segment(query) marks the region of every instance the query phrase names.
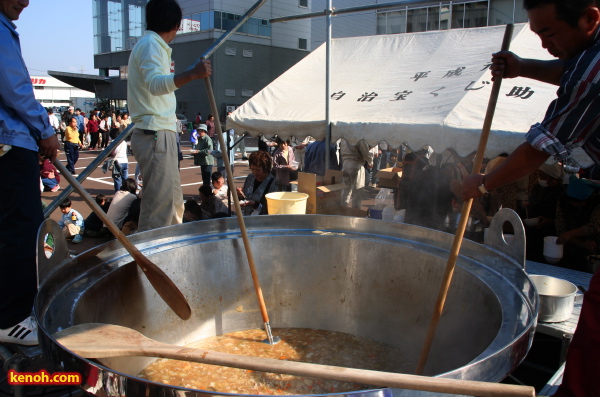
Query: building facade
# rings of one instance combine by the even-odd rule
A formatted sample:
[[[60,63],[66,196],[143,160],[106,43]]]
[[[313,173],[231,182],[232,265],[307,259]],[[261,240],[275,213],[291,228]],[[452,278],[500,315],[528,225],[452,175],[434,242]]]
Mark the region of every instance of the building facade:
[[[53,77],[47,76],[31,76],[31,80],[34,90],[35,97],[44,107],[59,108],[71,106],[81,102],[80,100],[75,100],[75,98],[95,98],[95,94],[89,91],[85,91],[65,83]]]
[[[222,112],[240,105],[308,54],[310,42],[310,19],[273,25],[269,22],[270,18],[309,12],[309,8],[300,4],[301,0],[269,0],[233,35],[210,58],[213,65],[213,75],[211,79],[216,101]],[[144,32],[145,10],[146,0],[94,0],[95,67],[99,69],[101,76],[110,77],[111,84],[97,87],[98,96],[114,99],[126,99],[126,80],[128,59],[132,48]],[[182,26],[171,45],[175,73],[183,71],[195,63],[204,52],[225,32],[237,22],[254,1],[242,0],[179,0],[183,14]],[[176,90],[177,112],[184,114],[191,120],[199,111],[205,116],[210,110],[203,82],[194,82]]]
[[[458,1],[434,1],[406,2],[406,5],[378,10],[364,11],[336,16],[332,25],[332,38],[418,32],[459,28],[468,28],[501,25],[509,23],[519,23],[528,21],[526,12],[522,6],[522,0],[462,0]],[[325,17],[320,17],[313,20],[311,28],[311,50],[315,49],[325,41],[326,33]],[[395,2],[393,0],[351,0],[337,1],[333,0],[333,6],[344,9],[372,4],[383,4]],[[311,12],[323,11],[327,6],[327,0],[311,0]]]

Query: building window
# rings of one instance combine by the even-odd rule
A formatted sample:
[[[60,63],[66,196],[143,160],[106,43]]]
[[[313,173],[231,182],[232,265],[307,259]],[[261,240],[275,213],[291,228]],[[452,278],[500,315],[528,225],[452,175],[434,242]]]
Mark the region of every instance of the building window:
[[[301,38],[299,38],[298,41],[298,48],[302,50],[306,50],[308,49],[307,44],[307,39]]]
[[[462,2],[452,1],[437,6],[405,8],[405,10],[385,11],[377,12],[377,34],[388,34],[437,30],[444,30],[454,28],[466,28],[481,27],[512,22],[522,22],[527,20],[522,15],[521,8],[515,6],[515,0],[502,0],[488,1],[478,0]]]
[[[487,1],[482,1],[484,2],[470,3],[465,4],[465,28],[484,27],[488,25],[487,20],[487,15],[488,5]]]
[[[427,30],[427,8],[416,9],[408,10],[407,15],[407,26],[406,31],[410,33],[411,32],[421,32]]]
[[[145,25],[142,14],[143,8],[146,5],[139,1],[133,2],[125,2],[109,0],[93,0],[94,48],[94,54],[106,53],[128,49],[129,38],[134,38],[142,36]]]
[[[427,23],[427,31],[434,30],[439,30],[440,22],[440,7],[431,7],[426,10],[428,10]]]
[[[234,89],[225,89],[225,96],[230,97],[235,97],[236,95],[236,90]]]
[[[225,54],[231,56],[235,56],[237,52],[236,48],[228,47],[226,47],[225,50]]]
[[[270,37],[271,33],[270,24],[268,20],[265,20],[251,17],[238,29],[236,33],[245,33],[255,35]],[[241,17],[240,15],[236,14],[214,11],[214,28],[218,29],[227,30],[234,26]]]
[[[407,10],[401,11],[383,12],[377,14],[377,34],[389,34],[406,33],[407,25]]]
[[[450,6],[446,5],[445,6],[441,6],[440,11],[440,29],[442,30],[446,30],[450,28]]]
[[[253,57],[253,51],[251,50],[243,50],[243,57],[245,57],[249,58]]]
[[[254,95],[253,90],[247,90],[242,89],[241,94],[242,97],[252,97]]]
[[[461,28],[465,27],[464,24],[464,4],[457,4],[452,6],[452,17],[451,28]]]
[[[299,7],[309,8],[308,7],[308,0],[299,0]]]

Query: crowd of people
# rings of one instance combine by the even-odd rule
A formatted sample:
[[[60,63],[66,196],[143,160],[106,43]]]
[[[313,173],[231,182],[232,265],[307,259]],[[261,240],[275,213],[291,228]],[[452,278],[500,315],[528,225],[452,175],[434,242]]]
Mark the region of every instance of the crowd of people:
[[[79,158],[79,150],[96,150],[106,148],[111,140],[115,138],[128,127],[131,122],[128,113],[101,111],[97,109],[92,110],[88,118],[81,109],[70,106],[60,117],[55,115],[53,108],[48,108],[47,111],[50,125],[57,135],[60,135],[64,151],[67,158],[67,168],[73,175],[77,176],[75,169],[75,165]],[[115,183],[115,190],[120,190]],[[123,180],[127,178],[126,172]]]

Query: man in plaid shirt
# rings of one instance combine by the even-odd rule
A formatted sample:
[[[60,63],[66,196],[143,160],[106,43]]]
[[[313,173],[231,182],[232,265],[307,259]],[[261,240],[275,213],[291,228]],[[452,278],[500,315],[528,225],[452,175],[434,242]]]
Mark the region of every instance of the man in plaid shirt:
[[[600,39],[600,10],[597,0],[524,0],[524,7],[528,13],[531,29],[540,37],[543,47],[558,59],[549,61],[523,59],[510,52],[501,52],[493,55],[492,75],[509,78],[526,77],[558,85],[557,97],[550,105],[543,121],[532,126],[526,136],[526,141],[513,152],[502,165],[487,175],[476,174],[466,177],[463,184],[463,199],[480,197],[489,191],[517,180],[536,170],[551,156],[556,160],[585,168],[600,163]],[[600,396],[600,312],[600,273],[596,273],[585,296],[579,322],[568,352],[563,381],[555,397],[584,397]]]

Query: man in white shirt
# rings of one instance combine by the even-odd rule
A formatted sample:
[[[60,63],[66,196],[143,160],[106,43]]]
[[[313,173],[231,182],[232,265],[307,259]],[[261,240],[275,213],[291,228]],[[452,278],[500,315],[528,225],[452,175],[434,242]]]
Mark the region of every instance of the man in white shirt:
[[[60,124],[58,119],[54,113],[53,109],[51,108],[47,111],[48,113],[50,125],[54,128],[55,133],[58,133],[60,128]]]
[[[175,0],[150,0],[146,6],[146,25],[148,30],[135,46],[130,56],[128,68],[128,104],[131,118],[135,125],[131,140],[131,149],[140,166],[141,173],[144,179],[140,217],[138,231],[144,231],[182,222],[184,206],[178,167],[178,160],[176,130],[176,99],[174,90],[194,80],[203,79],[211,75],[212,71],[210,61],[202,61],[187,71],[176,74],[171,73],[171,49],[168,45],[175,37],[182,19],[182,10]]]

